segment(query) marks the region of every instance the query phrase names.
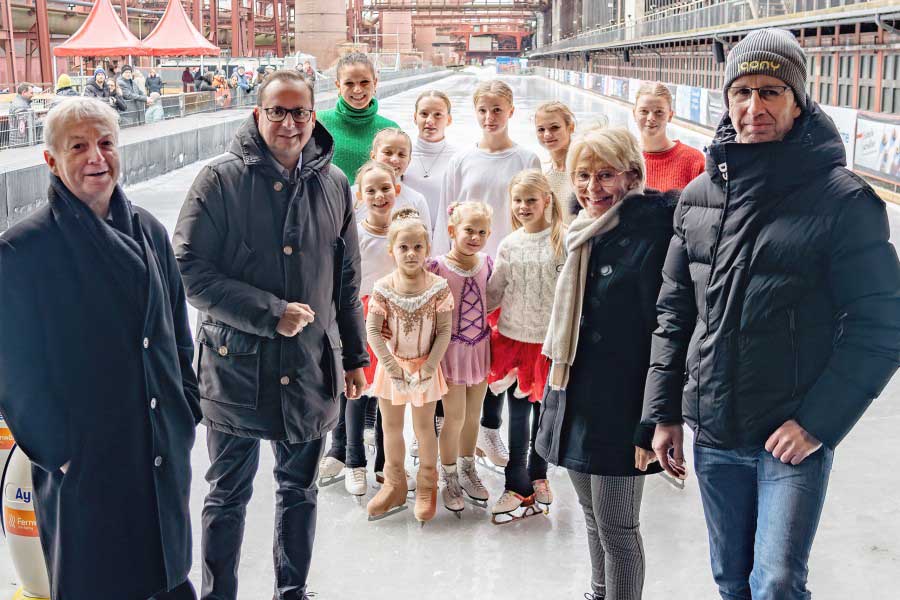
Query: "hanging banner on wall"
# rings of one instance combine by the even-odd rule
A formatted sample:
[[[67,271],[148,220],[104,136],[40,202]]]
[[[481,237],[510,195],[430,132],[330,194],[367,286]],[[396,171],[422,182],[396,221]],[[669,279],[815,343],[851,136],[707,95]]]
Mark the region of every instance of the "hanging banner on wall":
[[[830,116],[839,132],[845,147],[848,168],[852,168],[855,158],[856,132],[856,127],[858,111],[854,109],[821,105],[824,112]]]
[[[879,114],[878,116],[868,113],[859,112],[857,122],[854,168],[864,173],[890,181],[896,184],[900,184],[900,117]]]
[[[708,90],[707,88],[701,98],[701,117],[700,122],[704,125],[714,128],[716,128],[725,112],[724,99],[723,92],[716,90]]]
[[[640,79],[629,79],[628,88],[628,99],[632,104],[636,103],[637,99],[637,95],[642,82]]]

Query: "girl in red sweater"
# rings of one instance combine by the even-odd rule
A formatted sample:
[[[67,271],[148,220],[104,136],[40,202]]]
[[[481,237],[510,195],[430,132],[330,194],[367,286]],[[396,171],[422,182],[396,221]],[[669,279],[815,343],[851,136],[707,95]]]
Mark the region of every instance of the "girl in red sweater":
[[[634,115],[641,137],[642,152],[646,163],[646,187],[663,191],[682,188],[705,170],[705,157],[701,152],[676,140],[671,140],[666,133],[667,126],[674,116],[672,96],[668,88],[662,83],[644,83],[639,89],[635,104]]]

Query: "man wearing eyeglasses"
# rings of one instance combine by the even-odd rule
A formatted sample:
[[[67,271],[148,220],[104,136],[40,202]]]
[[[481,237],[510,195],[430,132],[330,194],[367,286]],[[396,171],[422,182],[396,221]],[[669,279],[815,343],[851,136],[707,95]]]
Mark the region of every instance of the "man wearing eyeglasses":
[[[246,511],[258,465],[260,440],[269,440],[275,456],[276,502],[274,551],[277,600],[307,599],[307,581],[315,532],[317,467],[323,452],[324,436],[336,424],[339,394],[357,398],[366,384],[361,369],[368,364],[359,294],[360,264],[350,187],[344,174],[331,164],[334,140],[324,127],[316,123],[313,86],[297,71],[273,72],[260,87],[257,107],[238,131],[229,151],[206,166],[193,182],[175,228],[174,247],[189,302],[200,311],[197,368],[210,463],[206,478],[211,486],[202,510],[202,599],[231,600],[238,598],[237,572]]]
[[[817,104],[806,97],[806,55],[791,34],[781,29],[756,30],[732,48],[727,58],[725,96],[728,109],[709,148],[706,172],[685,187],[676,211],[674,235],[667,254],[645,395],[643,422],[656,424],[653,446],[660,462],[673,477],[685,477],[682,422],[694,431],[694,459],[708,530],[713,574],[723,600],[808,600],[807,563],[826,493],[834,451],[896,371],[900,357],[900,266],[891,243],[884,204],[866,183],[846,168],[844,145],[833,123]]]

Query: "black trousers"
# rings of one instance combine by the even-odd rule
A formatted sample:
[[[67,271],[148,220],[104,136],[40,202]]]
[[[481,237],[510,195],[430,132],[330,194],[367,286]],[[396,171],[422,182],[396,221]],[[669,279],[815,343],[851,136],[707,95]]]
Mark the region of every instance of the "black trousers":
[[[196,600],[196,593],[194,588],[190,581],[186,579],[186,581],[172,590],[160,593],[155,595],[148,600]]]
[[[532,403],[526,398],[517,398],[514,394],[508,393],[508,402],[509,420],[508,425],[509,461],[505,469],[505,488],[526,497],[534,493],[532,482],[547,477],[548,463],[538,455],[534,447],[534,443],[539,423],[541,404],[537,402]]]
[[[376,434],[376,448],[375,471],[383,470],[384,458],[383,432],[381,427],[380,412],[377,407],[377,399],[365,396],[355,400],[349,400],[342,394],[341,400],[339,421],[332,433],[331,445],[326,455],[344,462],[348,468],[367,467],[367,461],[363,439],[364,429],[374,427]]]
[[[203,600],[237,600],[237,573],[245,524],[246,507],[252,495],[253,480],[258,468],[260,443],[258,439],[240,437],[209,429],[207,435],[207,446],[211,464],[205,478],[211,486],[202,511],[202,585],[201,596]],[[324,440],[318,439],[292,445],[285,441],[271,442],[275,458],[274,478],[277,484],[273,549],[276,600],[297,600],[304,598],[315,536],[317,501],[316,473],[324,448]]]
[[[490,429],[499,429],[502,423],[502,413],[504,397],[507,392],[503,392],[499,395],[495,394],[488,387],[483,404],[481,422],[481,426]]]

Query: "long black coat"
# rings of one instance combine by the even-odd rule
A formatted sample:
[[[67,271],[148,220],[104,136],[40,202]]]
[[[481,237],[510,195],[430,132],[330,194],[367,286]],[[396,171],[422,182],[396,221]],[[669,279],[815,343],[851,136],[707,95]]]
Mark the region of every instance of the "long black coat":
[[[659,328],[654,336],[651,368],[647,381],[644,420],[649,423],[677,423],[683,419],[694,429],[696,442],[710,447],[737,448],[762,445],[776,428],[792,418],[824,444],[834,449],[888,382],[900,362],[900,266],[890,239],[885,206],[868,184],[844,167],[844,147],[833,122],[811,101],[781,143],[736,144],[734,127],[726,114],[709,149],[706,172],[686,186],[676,211],[674,236],[666,260],[659,304]]]
[[[190,366],[193,350],[181,280],[165,229],[143,209],[130,207],[118,187],[116,193],[136,234],[134,248],[140,248],[146,265],[142,282],[122,268],[122,255],[100,237],[85,234],[84,220],[91,221],[97,230],[112,231],[84,207],[78,212],[51,186],[49,204],[3,234],[0,245],[0,408],[17,443],[31,459],[38,529],[49,569],[53,600],[80,600],[97,597],[98,586],[121,600],[142,600],[184,582],[190,569],[192,545],[188,504],[191,474],[190,453],[200,415],[195,376]],[[70,462],[66,475],[59,468]]]
[[[656,326],[656,301],[661,282],[661,269],[672,232],[672,219],[677,193],[661,193],[649,190],[644,193],[626,197],[619,212],[620,224],[612,230],[593,238],[586,282],[578,344],[567,387],[563,392],[548,390],[543,401],[536,447],[539,454],[550,462],[575,471],[599,475],[621,476],[640,475],[657,472],[661,469],[655,462],[645,473],[634,468],[635,444],[650,449],[653,427],[640,425],[643,391],[649,361],[651,335]]]
[[[269,155],[252,114],[237,133],[230,151],[206,166],[192,184],[177,223],[173,244],[190,302],[202,312],[198,335],[199,345],[198,376],[205,425],[233,435],[299,442],[320,438],[336,425],[339,395],[343,390],[343,369],[354,369],[368,364],[361,305],[359,301],[360,260],[350,187],[344,174],[330,163],[334,144],[331,135],[318,123],[302,154],[302,166],[296,183],[285,177]],[[315,320],[292,339],[279,335],[275,330],[287,302],[303,302],[315,311]]]

